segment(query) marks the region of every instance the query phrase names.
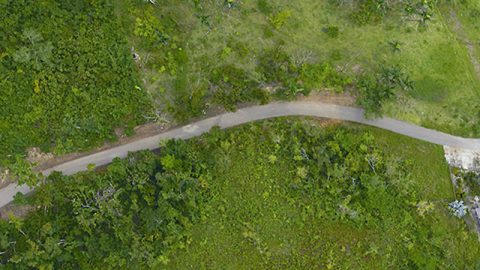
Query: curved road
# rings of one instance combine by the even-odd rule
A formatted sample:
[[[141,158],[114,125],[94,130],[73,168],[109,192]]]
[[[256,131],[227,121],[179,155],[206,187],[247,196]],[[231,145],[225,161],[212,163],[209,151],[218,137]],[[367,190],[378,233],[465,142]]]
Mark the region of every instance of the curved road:
[[[87,165],[92,164],[99,166],[108,164],[116,157],[125,158],[129,152],[147,149],[151,150],[159,148],[159,142],[165,139],[178,138],[185,139],[197,136],[209,131],[212,127],[217,126],[223,129],[258,120],[283,116],[310,116],[328,118],[349,121],[373,126],[418,139],[436,144],[465,149],[480,151],[480,139],[469,139],[455,136],[389,118],[370,120],[365,119],[363,109],[316,102],[297,102],[271,103],[267,105],[247,107],[231,113],[227,113],[206,119],[159,134],[132,142],[63,163],[43,171],[43,175],[48,175],[53,171],[58,171],[68,175],[81,171],[86,170]],[[25,185],[12,184],[0,190],[0,208],[12,201],[14,196],[17,192],[28,193],[32,190]]]

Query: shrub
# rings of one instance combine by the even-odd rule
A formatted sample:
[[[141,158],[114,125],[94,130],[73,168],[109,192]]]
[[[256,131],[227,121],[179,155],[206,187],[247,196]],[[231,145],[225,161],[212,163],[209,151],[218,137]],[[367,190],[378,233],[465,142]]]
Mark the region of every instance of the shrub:
[[[268,93],[258,87],[258,82],[255,82],[250,75],[243,70],[232,65],[223,65],[213,71],[209,81],[213,92],[213,102],[221,105],[227,110],[231,111],[235,110],[238,103],[245,102],[255,102],[266,103],[269,98]]]
[[[273,27],[278,30],[279,29],[288,21],[291,16],[291,11],[287,10],[282,10],[284,11],[280,11],[274,14],[269,17],[269,20]]]
[[[322,31],[327,34],[330,38],[334,38],[338,37],[339,33],[339,28],[335,26],[327,26],[323,28],[322,27]]]
[[[337,71],[332,65],[328,63],[322,64],[303,64],[301,68],[300,75],[300,80],[305,88],[311,90],[318,90],[324,88],[330,88],[337,92],[342,92],[346,86],[352,82],[351,78],[342,73]]]
[[[381,20],[390,8],[388,1],[380,0],[360,0],[356,5],[356,9],[351,15],[352,20],[360,25],[365,25],[365,24],[377,22]]]
[[[396,91],[400,90],[405,91],[409,91],[413,89],[413,82],[408,78],[410,77],[398,67],[382,67],[381,71],[372,76],[372,75],[362,75],[357,82],[357,87],[359,91],[359,95],[357,99],[358,104],[364,107],[366,114],[372,116],[380,116],[382,113],[383,102],[394,99],[396,95]]]
[[[195,117],[201,116],[205,112],[206,108],[206,97],[207,91],[205,87],[201,86],[193,87],[179,89],[177,88],[174,95],[173,100],[168,106],[168,110],[173,116],[177,121],[183,122]]]
[[[279,48],[268,50],[259,56],[256,71],[262,75],[263,81],[266,84],[274,84],[277,88],[277,93],[278,97],[288,99],[292,98],[298,93],[304,91],[298,83],[299,69],[292,61],[289,55]]]
[[[170,38],[164,31],[163,27],[160,22],[158,18],[153,14],[153,7],[149,6],[146,10],[142,17],[137,17],[135,21],[135,25],[134,34],[137,36],[144,38],[144,40],[148,41],[149,45],[154,45],[161,44],[166,45]]]
[[[269,14],[273,13],[273,8],[269,2],[270,1],[262,0],[258,0],[257,3],[257,7],[259,11],[265,15],[271,15]]]

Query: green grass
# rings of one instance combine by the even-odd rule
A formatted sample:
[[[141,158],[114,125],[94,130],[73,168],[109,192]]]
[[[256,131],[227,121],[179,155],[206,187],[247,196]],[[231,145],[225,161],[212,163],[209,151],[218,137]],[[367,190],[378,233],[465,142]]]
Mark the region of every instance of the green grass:
[[[119,14],[124,20],[124,26],[131,33],[130,42],[148,59],[142,74],[146,81],[146,86],[155,98],[159,107],[164,108],[170,103],[175,103],[175,96],[179,91],[174,82],[180,80],[188,82],[187,92],[200,88],[206,91],[202,101],[211,105],[211,90],[207,82],[213,70],[225,64],[232,64],[242,69],[254,79],[261,79],[255,68],[259,57],[267,49],[278,48],[286,52],[294,62],[328,62],[352,77],[362,72],[371,72],[382,65],[400,65],[415,82],[416,89],[410,93],[404,94],[397,100],[386,105],[385,110],[388,115],[428,127],[465,136],[479,136],[472,125],[471,105],[480,102],[479,78],[475,74],[464,45],[459,42],[440,10],[436,9],[433,19],[423,31],[413,22],[401,22],[402,14],[397,12],[390,14],[380,22],[361,26],[351,23],[349,7],[336,7],[325,1],[304,0],[293,3],[286,1],[235,1],[231,9],[222,1],[203,1],[196,8],[192,2],[165,1],[154,7],[131,0],[122,0],[117,5]],[[169,69],[180,69],[176,66],[169,68],[165,51],[171,51],[170,45],[163,49],[146,43],[142,38],[134,35],[135,18],[142,18],[147,10],[163,24],[172,41],[186,53],[188,61],[181,73],[172,75]],[[338,37],[332,38],[321,29],[336,25],[339,29]],[[283,23],[273,26],[272,19],[281,12],[288,14]],[[389,45],[389,41],[399,41],[401,51],[395,53]],[[166,69],[161,74],[157,71]]]
[[[425,199],[432,200],[451,198],[454,192],[453,187],[449,179],[449,168],[444,157],[444,152],[442,147],[404,136],[376,128],[367,128],[375,137],[379,147],[389,153],[398,154],[400,157],[412,160],[412,172],[415,176],[416,181],[422,185],[421,194]]]
[[[275,269],[312,269],[316,268],[337,269],[401,269],[408,266],[407,260],[403,263],[394,262],[395,238],[401,237],[402,232],[396,231],[395,226],[382,229],[368,226],[361,229],[340,221],[330,221],[317,217],[323,215],[316,213],[314,199],[305,194],[296,200],[292,200],[287,187],[296,181],[296,166],[288,157],[281,157],[273,164],[268,162],[267,158],[275,149],[262,141],[263,136],[267,139],[270,135],[263,135],[254,142],[232,145],[225,151],[220,160],[215,161],[213,179],[210,187],[216,195],[209,204],[206,213],[207,219],[192,228],[191,244],[184,250],[172,255],[171,269],[250,269],[254,268]],[[373,135],[375,144],[381,151],[401,160],[408,160],[412,178],[417,186],[418,200],[432,201],[436,203],[432,219],[428,219],[437,236],[446,237],[443,243],[438,243],[450,259],[449,269],[474,269],[474,265],[462,264],[463,258],[474,256],[465,246],[477,245],[475,236],[464,231],[462,223],[449,216],[445,208],[446,202],[453,200],[454,196],[447,165],[443,157],[443,151],[440,147],[374,128],[368,128],[355,125],[342,126],[334,129],[346,129],[358,136],[367,132]],[[265,122],[255,127],[244,127],[244,132],[258,133],[258,128],[263,129],[265,133],[283,134]],[[237,137],[239,132],[228,130],[227,140]],[[420,256],[419,261],[428,260],[427,252],[411,256]],[[394,216],[398,214],[392,207],[390,215]],[[305,121],[302,125],[308,126],[313,122]],[[447,237],[450,234],[458,236]],[[470,241],[470,245],[463,242]]]

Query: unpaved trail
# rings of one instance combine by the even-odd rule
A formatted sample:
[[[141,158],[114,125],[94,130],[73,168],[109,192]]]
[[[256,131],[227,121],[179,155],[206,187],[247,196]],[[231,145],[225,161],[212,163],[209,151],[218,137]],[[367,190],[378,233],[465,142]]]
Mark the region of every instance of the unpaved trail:
[[[453,29],[462,43],[464,43],[467,49],[469,56],[471,62],[473,66],[477,76],[480,80],[480,63],[477,57],[477,55],[476,50],[474,45],[468,37],[464,30],[463,26],[455,11],[452,8],[450,11],[450,16],[453,22]]]

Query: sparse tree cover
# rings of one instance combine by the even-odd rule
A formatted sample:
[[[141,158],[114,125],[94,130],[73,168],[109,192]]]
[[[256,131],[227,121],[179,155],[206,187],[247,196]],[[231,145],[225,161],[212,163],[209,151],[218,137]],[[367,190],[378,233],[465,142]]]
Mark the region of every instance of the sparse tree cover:
[[[377,138],[365,130],[346,127],[315,128],[309,122],[278,120],[252,124],[224,132],[216,129],[201,137],[187,141],[167,141],[158,157],[149,152],[132,153],[124,160],[117,159],[102,172],[85,172],[72,176],[52,175],[29,201],[37,208],[24,219],[14,218],[0,223],[0,259],[5,269],[160,269],[188,268],[223,269],[250,266],[265,269],[281,268],[402,269],[476,269],[480,252],[475,236],[466,232],[461,222],[449,217],[447,203],[426,201],[423,190],[428,188],[417,181],[418,175],[412,173],[413,160],[404,160],[394,153],[377,146]]]

